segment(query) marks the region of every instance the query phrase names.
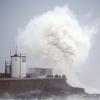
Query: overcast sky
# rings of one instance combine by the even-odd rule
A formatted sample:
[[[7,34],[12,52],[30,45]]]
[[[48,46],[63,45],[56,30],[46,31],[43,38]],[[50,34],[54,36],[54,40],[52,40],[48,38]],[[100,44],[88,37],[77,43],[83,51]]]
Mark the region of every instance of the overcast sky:
[[[9,53],[10,49],[15,47],[15,40],[19,30],[20,30],[24,29],[28,22],[35,16],[41,15],[43,13],[49,10],[51,10],[55,8],[57,6],[62,6],[66,4],[67,4],[72,11],[73,11],[76,16],[77,20],[78,19],[81,26],[85,24],[90,24],[88,25],[94,24],[100,22],[100,0],[0,0],[0,72],[3,72],[4,70],[4,61],[8,58],[10,54]],[[99,46],[100,40],[100,32],[99,30],[97,36],[96,34],[93,40],[93,45],[90,54],[89,58],[84,66],[86,66],[82,69],[88,72],[86,73],[91,73],[89,74],[93,77],[93,81],[91,78],[90,82],[95,81],[95,86],[96,84],[99,85],[100,83],[100,79],[98,78],[100,75],[100,60],[99,62],[100,56],[100,44]],[[86,77],[88,77],[87,74]],[[85,76],[84,77],[85,79]]]

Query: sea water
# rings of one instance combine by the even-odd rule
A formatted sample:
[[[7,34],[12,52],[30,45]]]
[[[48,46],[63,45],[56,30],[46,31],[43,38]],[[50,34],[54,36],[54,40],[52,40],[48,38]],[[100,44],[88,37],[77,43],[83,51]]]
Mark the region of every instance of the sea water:
[[[28,93],[19,93],[15,95],[12,95],[8,93],[5,93],[2,97],[1,95],[0,100],[100,100],[100,95],[98,94],[76,94],[62,95],[54,95],[50,94],[46,95],[40,94],[40,91],[32,91]],[[35,93],[36,92],[38,93]]]

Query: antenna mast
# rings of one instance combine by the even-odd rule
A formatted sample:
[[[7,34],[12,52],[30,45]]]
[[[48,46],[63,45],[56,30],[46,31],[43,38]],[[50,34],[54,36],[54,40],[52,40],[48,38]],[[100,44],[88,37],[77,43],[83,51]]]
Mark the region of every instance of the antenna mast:
[[[16,44],[15,53],[15,54],[19,53],[17,52],[18,48]]]

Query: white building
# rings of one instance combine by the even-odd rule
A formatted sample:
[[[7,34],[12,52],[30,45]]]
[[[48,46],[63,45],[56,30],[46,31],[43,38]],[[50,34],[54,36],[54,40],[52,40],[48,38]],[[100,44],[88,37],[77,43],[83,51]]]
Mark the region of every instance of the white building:
[[[15,55],[11,56],[11,77],[22,78],[26,77],[26,56],[21,54],[17,54],[17,52]]]
[[[11,74],[11,61],[5,61],[5,74]]]

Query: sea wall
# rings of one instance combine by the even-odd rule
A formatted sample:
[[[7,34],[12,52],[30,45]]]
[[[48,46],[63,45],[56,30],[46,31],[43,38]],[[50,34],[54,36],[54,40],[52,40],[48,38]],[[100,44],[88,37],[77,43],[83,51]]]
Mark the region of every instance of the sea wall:
[[[75,92],[79,92],[84,90],[80,88],[74,88],[70,86],[66,83],[66,79],[64,78],[53,78],[37,79],[27,78],[23,79],[11,78],[3,78],[5,79],[0,79],[0,94],[2,94],[6,92],[11,93],[16,93],[30,91],[39,90],[47,92],[51,92],[58,91],[56,92],[60,91],[58,92],[62,91],[66,91],[68,93]]]

